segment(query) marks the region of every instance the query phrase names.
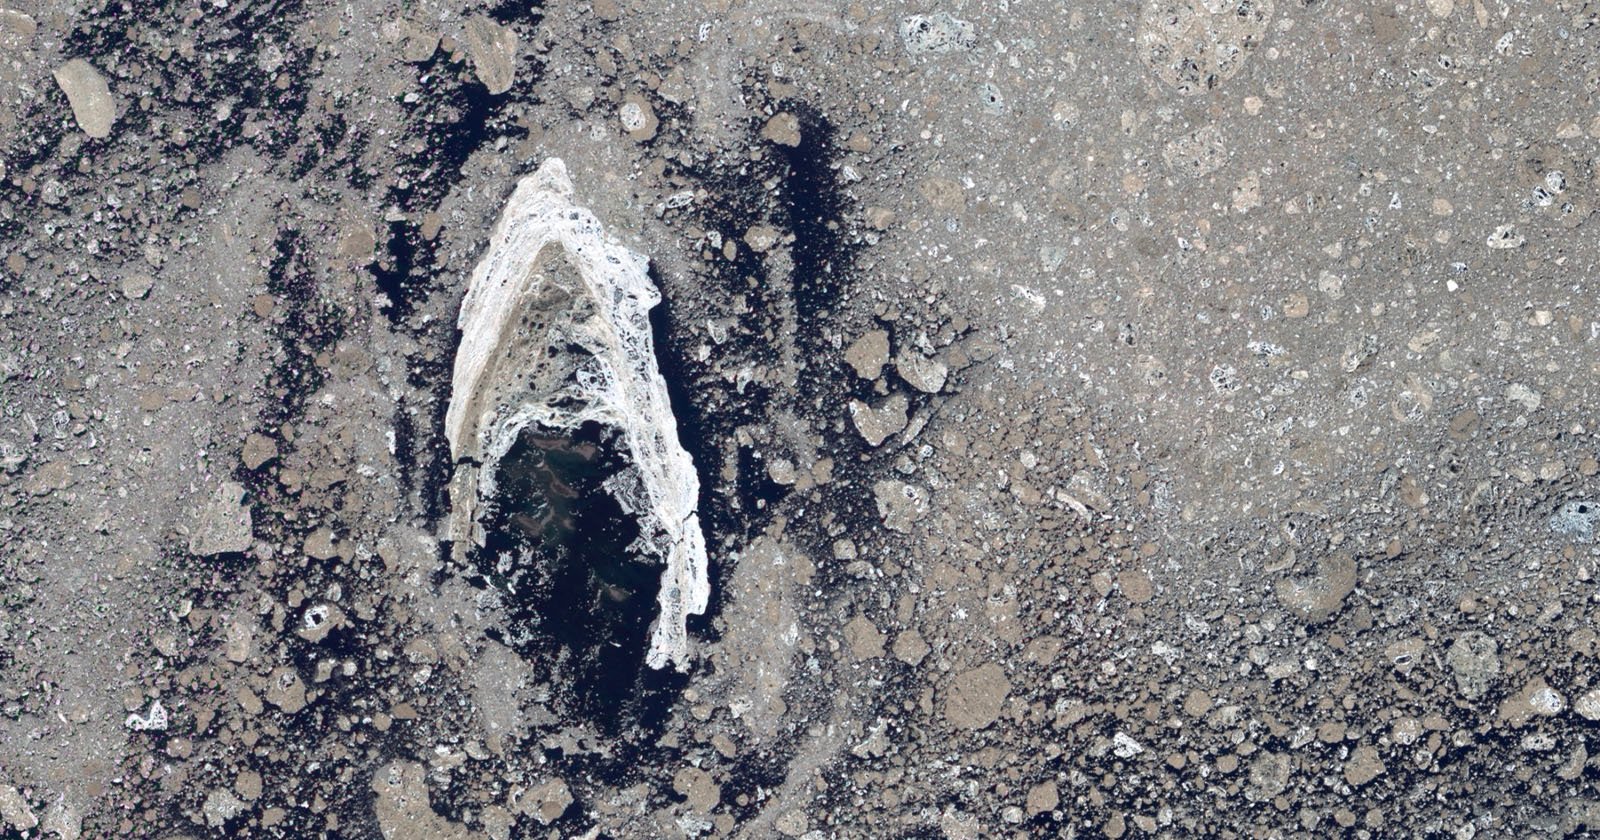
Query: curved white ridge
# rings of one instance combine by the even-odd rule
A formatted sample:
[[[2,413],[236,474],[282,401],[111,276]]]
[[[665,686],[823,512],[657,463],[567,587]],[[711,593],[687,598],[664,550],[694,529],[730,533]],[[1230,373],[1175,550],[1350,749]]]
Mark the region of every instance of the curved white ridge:
[[[686,671],[690,658],[686,618],[705,611],[709,594],[707,550],[697,513],[699,483],[691,458],[680,444],[666,386],[657,366],[648,313],[661,299],[647,272],[648,260],[609,237],[593,213],[572,203],[572,188],[563,160],[551,158],[519,182],[492,233],[486,253],[474,269],[457,321],[462,334],[455,361],[445,432],[458,465],[477,470],[475,499],[467,500],[467,515],[493,494],[495,468],[525,427],[574,432],[588,420],[617,429],[626,448],[629,465],[606,481],[606,488],[639,524],[640,537],[629,549],[664,562],[647,664],[658,669],[669,663]],[[538,357],[498,359],[504,352],[527,352],[526,342],[512,340],[527,302],[535,299],[547,275],[538,269],[540,253],[558,244],[592,302],[593,317],[549,325],[563,346],[580,346],[585,354],[571,379],[548,394],[525,389],[510,400],[502,387],[508,373],[520,382],[533,378]]]

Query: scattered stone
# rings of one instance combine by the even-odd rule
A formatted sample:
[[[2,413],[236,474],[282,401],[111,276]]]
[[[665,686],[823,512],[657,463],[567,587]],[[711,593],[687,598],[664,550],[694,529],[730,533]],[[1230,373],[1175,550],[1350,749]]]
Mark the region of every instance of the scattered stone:
[[[765,253],[776,243],[780,233],[777,229],[767,225],[755,225],[746,230],[742,240],[756,253]]]
[[[545,782],[537,787],[522,794],[512,805],[512,811],[533,818],[543,825],[548,825],[562,816],[574,801],[568,786],[563,779],[556,778]]]
[[[698,813],[710,813],[721,801],[721,789],[706,770],[690,766],[682,768],[674,775],[673,788],[678,794],[684,796],[690,809]],[[559,782],[564,790],[565,782]]]
[[[906,428],[909,403],[906,395],[897,393],[874,405],[853,399],[848,405],[852,421],[861,437],[872,447],[879,446],[890,437]]]
[[[479,15],[468,20],[464,28],[464,40],[477,77],[491,95],[499,95],[509,90],[514,82],[519,41],[517,33],[509,27],[498,24],[488,17]]]
[[[930,646],[926,643],[919,631],[913,628],[899,634],[893,644],[892,651],[895,657],[906,664],[912,666],[917,666],[931,650]]]
[[[1274,11],[1273,0],[1226,3],[1213,0],[1143,0],[1138,24],[1136,41],[1139,58],[1162,82],[1187,95],[1210,91],[1237,74],[1245,62],[1245,57],[1263,42]]]
[[[1572,501],[1564,504],[1550,520],[1549,525],[1553,531],[1577,543],[1585,544],[1594,542],[1597,527],[1600,523],[1600,502],[1586,501]]]
[[[168,715],[159,699],[152,701],[148,711],[142,716],[136,713],[130,713],[125,720],[125,726],[129,729],[136,731],[165,731],[169,724]]]
[[[975,27],[970,22],[958,19],[947,13],[941,11],[926,15],[911,15],[902,19],[899,29],[900,36],[908,52],[914,56],[970,50],[976,46]]]
[[[241,461],[247,469],[255,470],[278,457],[279,453],[276,441],[269,437],[256,433],[252,433],[247,437],[241,453]]]
[[[121,283],[121,292],[127,299],[142,299],[147,295],[153,286],[153,279],[149,274],[135,273],[124,278]]]
[[[875,483],[873,489],[877,509],[887,528],[902,533],[909,533],[912,527],[928,510],[927,492],[920,487],[895,480],[883,480]]]
[[[1505,390],[1505,395],[1508,400],[1519,405],[1526,411],[1531,413],[1538,410],[1542,403],[1542,397],[1537,391],[1521,383],[1511,383]]]
[[[863,616],[858,615],[845,625],[843,633],[848,647],[853,657],[858,660],[882,657],[885,652],[884,648],[885,636],[872,622]]]
[[[1446,653],[1445,660],[1454,677],[1457,688],[1464,698],[1475,701],[1483,697],[1499,679],[1501,667],[1498,657],[1498,644],[1494,639],[1478,631],[1468,631],[1457,636]]]
[[[946,721],[957,728],[972,730],[984,729],[997,719],[1011,690],[1011,685],[1002,668],[996,663],[988,663],[957,675],[946,692],[944,712]]]
[[[280,666],[269,675],[264,695],[266,701],[281,709],[286,714],[294,714],[306,707],[306,686],[296,670],[289,666]]]
[[[618,117],[625,133],[635,142],[645,142],[654,138],[658,129],[659,121],[648,99],[637,93],[629,93],[624,99],[618,110]]]
[[[17,788],[10,785],[0,784],[0,818],[15,831],[24,832],[31,830],[38,825],[38,820],[25,799]]]
[[[1025,800],[1026,814],[1030,818],[1039,814],[1051,812],[1059,806],[1060,802],[1058,786],[1054,780],[1048,780],[1033,786],[1028,792]]]
[[[90,138],[101,139],[109,137],[115,117],[116,104],[105,78],[88,62],[80,58],[71,60],[56,69],[53,74],[56,81],[66,95],[78,125]]]
[[[1333,552],[1320,558],[1318,575],[1309,579],[1281,579],[1276,586],[1276,595],[1283,606],[1309,623],[1318,624],[1326,621],[1338,612],[1346,598],[1355,588],[1357,573],[1355,561],[1347,552]]]
[[[1354,787],[1359,787],[1371,782],[1386,771],[1386,767],[1377,749],[1369,744],[1356,747],[1352,752],[1351,756],[1344,766],[1343,773],[1346,782]]]
[[[1592,722],[1600,720],[1600,688],[1593,688],[1579,696],[1573,703],[1573,710],[1584,719]]]
[[[902,379],[919,392],[926,393],[937,393],[943,388],[948,376],[948,367],[941,361],[923,356],[910,348],[903,348],[895,359],[896,369]]]
[[[1566,709],[1566,699],[1557,691],[1548,685],[1542,676],[1535,676],[1526,683],[1521,690],[1502,701],[1498,711],[1500,719],[1512,727],[1521,727],[1534,717],[1553,717]]]
[[[423,766],[415,762],[392,762],[374,773],[371,789],[376,794],[375,813],[384,840],[473,840],[473,835],[466,828],[439,815],[431,807]]]
[[[213,828],[220,828],[243,813],[247,805],[230,791],[217,787],[209,792],[202,806],[202,811],[207,825]]]
[[[795,115],[785,112],[780,112],[767,120],[761,131],[762,138],[777,144],[790,147],[798,147],[802,140],[799,120]]]
[[[339,556],[339,552],[335,545],[333,533],[328,527],[320,527],[307,536],[303,545],[303,551],[309,557],[319,560],[329,560]]]
[[[1118,586],[1124,596],[1131,602],[1135,604],[1143,604],[1148,602],[1154,597],[1154,588],[1147,572],[1141,569],[1134,569],[1121,572],[1118,576]]]
[[[243,502],[245,491],[243,486],[234,482],[223,482],[213,496],[202,515],[200,522],[191,535],[189,546],[191,553],[202,556],[241,553],[249,549],[252,542],[252,517],[250,507]]]
[[[870,330],[859,337],[845,350],[845,359],[861,379],[873,380],[878,378],[889,359],[890,347],[888,333],[883,330]]]
[[[1494,231],[1487,239],[1486,243],[1489,248],[1499,250],[1514,249],[1522,246],[1525,242],[1525,237],[1515,232],[1513,225],[1507,224],[1497,225]]]

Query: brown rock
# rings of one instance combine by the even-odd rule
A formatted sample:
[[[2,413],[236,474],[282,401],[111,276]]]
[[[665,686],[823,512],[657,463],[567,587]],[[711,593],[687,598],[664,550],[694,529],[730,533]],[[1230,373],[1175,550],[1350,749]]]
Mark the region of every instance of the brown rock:
[[[946,693],[944,713],[947,722],[959,729],[978,730],[988,726],[997,719],[1009,694],[1011,687],[1003,669],[996,663],[988,663],[956,676]]]
[[[845,358],[860,378],[870,380],[876,379],[889,360],[890,348],[888,333],[883,330],[872,330],[863,334],[853,342],[845,352]]]
[[[1319,573],[1311,579],[1281,579],[1276,586],[1276,594],[1283,606],[1311,624],[1323,623],[1338,612],[1347,596],[1353,591],[1358,576],[1354,559],[1345,552],[1335,552],[1323,556],[1319,562]]]
[[[1028,791],[1026,799],[1026,813],[1028,817],[1052,811],[1058,807],[1060,802],[1058,787],[1054,780],[1048,780],[1034,786]]]
[[[254,470],[259,468],[266,463],[278,457],[278,450],[276,441],[269,437],[256,433],[252,433],[247,437],[241,453],[241,461],[247,469]]]
[[[510,89],[514,80],[519,40],[515,31],[508,27],[502,26],[485,16],[478,16],[468,20],[464,28],[463,37],[477,77],[491,95],[499,95]]]
[[[853,657],[859,660],[881,657],[885,654],[884,645],[885,637],[870,620],[858,615],[845,625],[843,633],[846,643]]]
[[[71,60],[55,70],[53,76],[66,95],[76,121],[81,129],[91,138],[102,139],[109,136],[115,117],[116,105],[105,78],[88,62],[80,58]]]
[[[917,666],[931,649],[917,630],[913,628],[901,633],[894,642],[892,650],[895,657],[908,665]]]
[[[1369,745],[1364,745],[1356,748],[1344,766],[1343,773],[1345,780],[1351,785],[1357,787],[1367,784],[1385,772],[1386,768],[1376,748]]]
[[[761,136],[768,141],[791,147],[797,147],[801,141],[800,125],[797,117],[786,112],[780,112],[766,122],[761,131]]]

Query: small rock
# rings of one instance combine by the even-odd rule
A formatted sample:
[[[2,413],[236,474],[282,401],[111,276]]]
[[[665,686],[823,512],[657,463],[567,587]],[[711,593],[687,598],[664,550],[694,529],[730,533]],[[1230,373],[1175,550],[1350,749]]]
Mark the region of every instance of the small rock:
[[[1125,597],[1134,604],[1144,604],[1151,600],[1154,594],[1154,589],[1149,575],[1143,569],[1125,570],[1118,575],[1118,585]]]
[[[1597,527],[1600,523],[1600,502],[1586,501],[1574,501],[1564,504],[1550,520],[1550,529],[1578,543],[1586,544],[1594,541]]]
[[[1600,721],[1600,688],[1591,689],[1579,696],[1573,705],[1573,710],[1584,719],[1590,721]]]
[[[29,807],[27,802],[18,789],[10,785],[0,784],[0,818],[13,829],[20,832],[30,830],[38,825],[38,820]]]
[[[139,273],[126,276],[121,283],[121,292],[127,299],[140,299],[146,296],[153,286],[153,278],[146,274]]]
[[[1144,752],[1145,748],[1125,732],[1119,731],[1113,734],[1112,743],[1112,751],[1118,758],[1131,758]]]
[[[33,18],[22,12],[9,9],[0,9],[0,36],[0,44],[11,48],[20,49],[28,44],[34,36],[37,30],[37,24]]]
[[[896,369],[902,379],[919,392],[926,393],[937,393],[943,388],[948,376],[948,367],[943,362],[923,356],[908,348],[902,350],[895,360]]]
[[[76,482],[68,464],[64,461],[59,460],[47,463],[37,469],[29,478],[25,486],[29,493],[35,496],[42,496],[62,491],[70,487]]]
[[[525,793],[516,804],[516,810],[537,820],[540,824],[547,825],[561,817],[574,800],[565,781],[557,777]]]
[[[401,59],[409,63],[422,63],[428,61],[435,53],[441,39],[437,31],[419,22],[408,21],[403,26],[403,38],[401,46]]]
[[[892,650],[895,657],[906,664],[912,666],[918,665],[931,649],[917,629],[909,629],[898,636],[893,644]]]
[[[1275,592],[1281,604],[1309,623],[1318,624],[1326,621],[1339,610],[1345,599],[1355,588],[1357,571],[1354,559],[1345,552],[1335,552],[1323,556],[1319,562],[1319,573],[1314,578],[1302,580],[1290,579],[1279,580]]]
[[[1557,691],[1546,683],[1543,677],[1536,676],[1526,683],[1521,690],[1502,701],[1498,711],[1499,717],[1510,726],[1519,727],[1525,724],[1534,717],[1553,717],[1566,709],[1566,699]]]
[[[748,228],[743,237],[744,242],[756,253],[766,253],[776,242],[780,232],[771,226],[763,225],[757,225]]]
[[[255,801],[261,796],[263,789],[263,779],[258,772],[251,770],[243,770],[238,773],[235,780],[234,789],[238,796],[246,801]]]
[[[962,673],[955,678],[946,693],[944,712],[945,718],[951,725],[961,729],[978,730],[986,727],[997,719],[1009,694],[1011,687],[1003,669],[996,663],[989,663]]]
[[[1497,226],[1495,230],[1487,239],[1486,243],[1489,248],[1498,250],[1518,248],[1525,243],[1525,237],[1514,232],[1513,225],[1507,224]]]
[[[289,666],[280,666],[269,675],[264,697],[266,701],[278,707],[287,714],[294,714],[306,707],[306,688],[297,671]]]
[[[312,532],[304,541],[303,550],[306,555],[316,560],[330,560],[340,555],[335,545],[332,530],[326,527],[322,527]]]
[[[1058,807],[1060,802],[1058,786],[1054,780],[1048,780],[1031,787],[1026,796],[1026,814],[1030,818],[1039,814],[1052,811]]]
[[[1362,745],[1353,750],[1350,758],[1343,767],[1344,779],[1351,785],[1357,787],[1367,784],[1385,772],[1386,768],[1377,749],[1369,745]]]
[[[911,15],[902,19],[899,29],[900,36],[908,52],[914,56],[951,52],[957,50],[970,50],[977,45],[975,29],[972,23],[958,19],[943,11],[927,15]]]
[[[241,461],[247,469],[255,470],[270,461],[278,457],[278,450],[276,441],[269,437],[256,433],[252,433],[247,437],[241,453]]]
[[[202,809],[207,825],[213,828],[220,828],[243,812],[247,805],[230,791],[217,788],[210,791],[203,804]]]
[[[1456,637],[1445,655],[1446,665],[1451,669],[1458,689],[1465,699],[1478,700],[1484,696],[1499,678],[1501,667],[1498,657],[1498,645],[1494,639],[1478,631],[1467,631]]]
[[[928,509],[927,491],[917,486],[894,480],[883,480],[875,483],[873,489],[876,507],[887,528],[902,533],[909,533],[912,527]]]
[[[883,330],[871,330],[860,336],[845,350],[845,359],[861,378],[871,380],[877,379],[889,359],[890,347],[888,333]]]
[[[245,621],[236,620],[228,623],[224,648],[225,657],[230,661],[236,663],[245,663],[251,655],[255,628],[253,624]]]
[[[116,105],[105,78],[88,62],[80,58],[69,61],[54,71],[54,78],[65,94],[79,127],[92,138],[101,139],[109,136],[115,117]]]
[[[1508,400],[1521,405],[1523,409],[1529,412],[1537,411],[1542,403],[1542,396],[1536,391],[1522,383],[1513,383],[1505,388],[1505,395]]]
[[[478,16],[468,20],[464,29],[464,40],[477,77],[491,95],[499,95],[510,89],[514,80],[519,40],[515,30],[496,23],[486,16]]]
[[[785,112],[781,112],[768,119],[761,131],[761,136],[771,142],[790,147],[798,147],[802,140],[799,121],[795,115]]]
[[[659,121],[649,101],[638,93],[629,93],[624,99],[618,110],[618,116],[624,131],[634,142],[645,142],[654,138],[658,129]]]
[[[41,827],[46,834],[52,834],[60,840],[78,840],[82,835],[82,812],[77,808],[69,803],[62,797],[48,807]]]
[[[142,716],[136,713],[130,713],[125,720],[125,726],[129,729],[136,731],[165,731],[169,724],[168,714],[158,699],[152,701],[149,710]]]
[[[858,660],[881,657],[884,655],[884,634],[869,620],[863,616],[858,615],[845,625],[843,632],[848,647],[853,657]]]
[[[673,787],[676,792],[686,798],[689,809],[699,813],[709,813],[720,803],[721,789],[714,781],[711,774],[702,769],[690,766],[680,769],[674,776]]]
[[[907,423],[908,400],[904,394],[895,394],[874,406],[856,399],[849,402],[849,413],[858,432],[870,446],[877,447],[890,437],[904,429]]]
[[[202,515],[201,521],[191,536],[189,547],[192,554],[207,556],[245,552],[250,546],[252,541],[252,523],[251,510],[243,501],[246,489],[236,482],[222,482]]]

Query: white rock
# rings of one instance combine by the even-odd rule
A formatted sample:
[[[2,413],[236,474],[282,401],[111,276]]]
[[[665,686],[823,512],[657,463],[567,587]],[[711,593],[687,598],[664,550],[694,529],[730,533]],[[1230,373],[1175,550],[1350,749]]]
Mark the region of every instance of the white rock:
[[[1583,718],[1590,721],[1600,721],[1600,687],[1588,691],[1579,697],[1573,704],[1574,711]]]
[[[709,595],[707,550],[697,513],[699,485],[693,462],[680,444],[666,385],[658,371],[648,313],[661,299],[647,272],[648,260],[613,241],[592,213],[571,203],[572,187],[563,162],[553,157],[518,184],[491,235],[488,249],[474,270],[457,320],[462,336],[455,363],[445,431],[458,466],[452,489],[452,537],[482,541],[476,519],[478,500],[494,496],[496,467],[525,428],[573,432],[588,421],[618,430],[629,465],[605,485],[625,510],[638,517],[640,534],[656,536],[635,546],[639,553],[665,562],[657,601],[660,609],[647,655],[649,666],[688,668],[689,652],[686,617],[704,612]],[[543,296],[576,295],[593,314],[575,321],[573,304],[544,304]],[[524,314],[547,320],[537,329],[524,329]],[[571,379],[540,372],[573,366]],[[556,356],[550,347],[579,348]]]

